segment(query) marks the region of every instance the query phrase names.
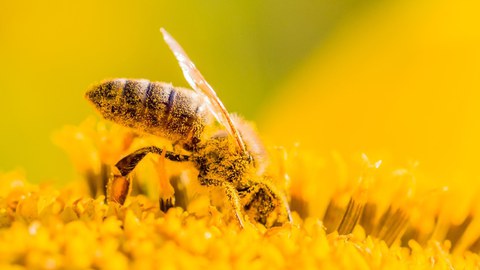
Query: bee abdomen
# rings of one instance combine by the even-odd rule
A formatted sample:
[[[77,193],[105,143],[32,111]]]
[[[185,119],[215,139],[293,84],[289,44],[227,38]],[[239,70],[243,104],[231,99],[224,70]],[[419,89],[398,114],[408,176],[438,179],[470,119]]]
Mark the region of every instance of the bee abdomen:
[[[107,81],[93,87],[86,95],[89,100],[93,103],[106,119],[111,120],[119,124],[145,132],[164,137],[174,141],[184,141],[189,139],[193,136],[198,136],[209,118],[204,107],[203,98],[194,92],[187,89],[174,87],[170,84],[159,82],[152,82],[145,80],[116,79]]]
[[[207,112],[204,108],[203,98],[191,90],[175,87],[169,84],[158,82],[151,82],[151,89],[150,93],[145,100],[145,121],[151,133],[166,137],[174,141],[183,140],[200,133],[207,122],[208,118]]]

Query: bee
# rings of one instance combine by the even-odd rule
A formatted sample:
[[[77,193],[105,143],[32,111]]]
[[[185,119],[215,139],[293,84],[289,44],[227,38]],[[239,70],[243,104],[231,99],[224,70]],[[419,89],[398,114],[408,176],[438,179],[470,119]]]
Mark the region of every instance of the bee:
[[[95,85],[86,93],[86,97],[105,119],[141,132],[168,139],[185,150],[183,154],[153,146],[141,148],[123,158],[115,164],[116,171],[109,181],[107,188],[109,200],[123,204],[129,192],[130,180],[129,175],[146,155],[150,153],[161,155],[174,162],[191,162],[198,171],[198,180],[201,185],[209,187],[220,187],[225,193],[228,200],[241,227],[244,227],[244,213],[251,219],[268,227],[292,221],[291,215],[285,194],[278,189],[266,175],[265,171],[268,164],[268,158],[262,143],[252,126],[240,117],[229,113],[210,85],[174,38],[162,28],[163,38],[173,53],[181,68],[185,78],[193,90],[173,86],[167,83],[150,81],[143,79],[118,79],[108,80]],[[160,201],[161,210],[165,210],[174,205],[171,200]]]

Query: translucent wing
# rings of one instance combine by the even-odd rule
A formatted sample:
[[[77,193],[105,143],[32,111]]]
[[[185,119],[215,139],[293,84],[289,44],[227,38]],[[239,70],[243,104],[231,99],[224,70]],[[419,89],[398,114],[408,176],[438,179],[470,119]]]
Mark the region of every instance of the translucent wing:
[[[235,138],[238,145],[243,152],[246,153],[246,151],[244,143],[232,121],[225,107],[212,88],[192,62],[183,49],[179,44],[165,29],[161,28],[160,31],[162,32],[164,39],[174,54],[183,72],[185,78],[191,87],[197,92],[201,93],[207,97],[207,101],[210,109],[217,120],[220,123],[226,128],[228,133]]]

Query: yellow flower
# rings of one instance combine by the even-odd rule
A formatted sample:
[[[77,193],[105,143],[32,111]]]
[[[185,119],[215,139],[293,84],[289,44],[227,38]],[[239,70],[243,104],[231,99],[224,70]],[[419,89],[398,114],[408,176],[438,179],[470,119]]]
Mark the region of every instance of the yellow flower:
[[[474,269],[480,267],[480,258],[476,253],[480,248],[478,221],[474,218],[478,209],[472,206],[457,210],[468,213],[467,218],[458,222],[451,209],[443,203],[456,196],[443,187],[422,186],[417,183],[418,170],[414,164],[407,168],[389,167],[381,162],[369,160],[365,155],[358,157],[356,163],[350,163],[335,152],[329,157],[320,157],[296,148],[284,150],[273,149],[271,176],[288,191],[293,213],[293,222],[270,228],[249,222],[243,229],[239,227],[229,209],[212,203],[215,192],[196,187],[194,173],[183,175],[189,181],[182,181],[187,191],[184,208],[174,207],[164,213],[159,210],[158,199],[150,193],[131,195],[123,206],[115,203],[106,204],[104,195],[92,195],[89,191],[78,188],[83,182],[76,182],[59,190],[47,185],[29,185],[19,173],[0,175],[0,268],[57,269],[71,268],[78,269],[188,269],[206,267],[213,269],[331,269],[448,269],[459,268]],[[95,171],[97,164],[112,164],[130,148],[120,143],[127,135],[117,128],[104,129],[102,123],[86,122],[80,128],[70,127],[64,130],[63,144],[80,170]],[[159,170],[140,170],[139,174],[148,180],[156,182],[159,176]],[[129,145],[145,145],[148,138],[133,138]],[[145,167],[159,165],[147,162]],[[169,173],[162,171],[163,177],[169,177]],[[80,132],[83,137],[71,136]],[[107,181],[97,177],[96,181]],[[88,174],[83,174],[88,182]]]

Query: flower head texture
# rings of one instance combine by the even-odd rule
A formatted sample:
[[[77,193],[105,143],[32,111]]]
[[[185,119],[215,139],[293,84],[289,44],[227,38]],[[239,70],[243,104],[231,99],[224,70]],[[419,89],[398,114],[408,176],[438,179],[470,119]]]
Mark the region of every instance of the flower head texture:
[[[108,181],[108,174],[97,171],[103,166],[107,169],[131,146],[152,143],[148,137],[137,138],[122,128],[89,121],[77,127],[68,127],[56,135],[56,140],[67,152],[84,178],[59,189],[46,184],[30,185],[23,175],[15,173],[1,175],[0,212],[0,264],[3,269],[157,269],[197,269],[204,266],[213,269],[435,269],[479,268],[480,241],[474,200],[462,208],[454,208],[465,215],[459,220],[453,208],[443,203],[456,198],[444,187],[424,186],[417,184],[417,170],[414,163],[408,168],[394,168],[379,161],[372,161],[365,155],[359,157],[356,165],[347,164],[342,157],[334,153],[329,157],[319,157],[298,148],[286,149],[271,148],[271,174],[278,186],[287,191],[293,221],[267,228],[247,218],[244,228],[240,227],[225,200],[225,194],[218,190],[201,188],[196,181],[195,173],[189,166],[179,167],[174,163],[164,164],[168,171],[150,168],[162,165],[158,159],[152,158],[137,170],[132,180],[137,182],[123,205],[106,201],[103,183]],[[158,199],[159,177],[170,177],[179,205],[164,212],[159,209]],[[110,146],[106,152],[106,141]]]

